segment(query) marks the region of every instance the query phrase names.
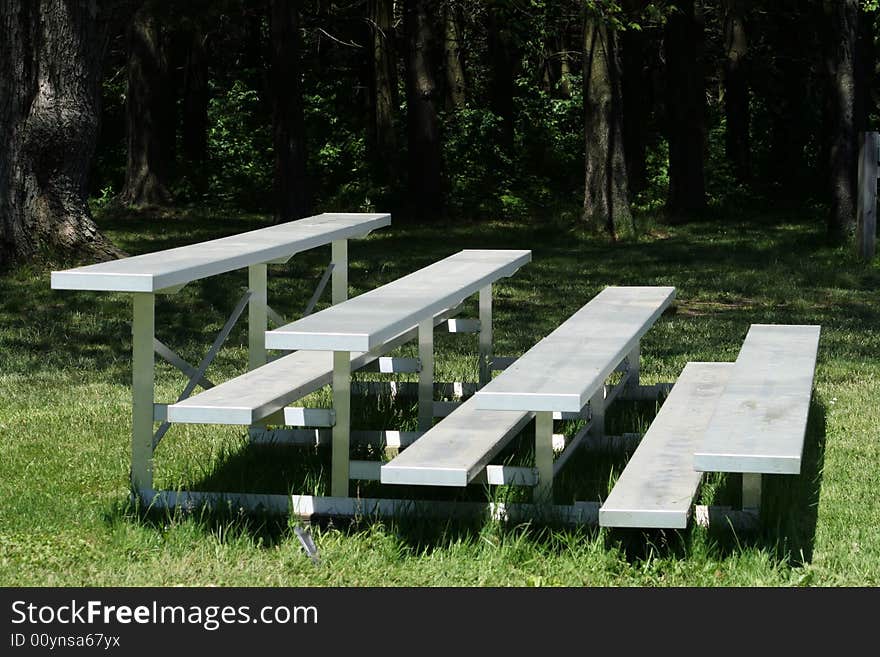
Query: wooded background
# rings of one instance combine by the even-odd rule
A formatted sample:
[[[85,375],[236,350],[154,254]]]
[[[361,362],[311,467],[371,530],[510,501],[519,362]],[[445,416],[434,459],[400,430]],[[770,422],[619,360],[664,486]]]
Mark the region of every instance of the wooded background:
[[[326,0],[1,0],[0,13],[0,125],[5,143],[0,153],[0,266],[41,260],[110,258],[120,253],[96,228],[91,211],[105,207],[220,206],[267,213],[282,222],[323,210],[378,210],[394,212],[396,222],[499,218],[532,222],[558,213],[614,236],[631,229],[638,213],[655,212],[674,222],[697,220],[716,207],[827,207],[827,237],[837,243],[851,238],[855,218],[857,132],[877,126],[877,0],[670,0],[666,2],[578,0],[356,0],[333,2]]]

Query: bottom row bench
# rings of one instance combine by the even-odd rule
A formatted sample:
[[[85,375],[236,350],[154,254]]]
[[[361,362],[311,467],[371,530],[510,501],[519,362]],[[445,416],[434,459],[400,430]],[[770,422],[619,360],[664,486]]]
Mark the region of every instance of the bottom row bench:
[[[764,474],[796,474],[800,472],[820,331],[820,326],[774,325],[752,325],[735,363],[688,363],[599,512],[599,525],[609,527],[686,528],[703,472],[731,472],[744,474],[743,509],[760,506],[760,476]]]

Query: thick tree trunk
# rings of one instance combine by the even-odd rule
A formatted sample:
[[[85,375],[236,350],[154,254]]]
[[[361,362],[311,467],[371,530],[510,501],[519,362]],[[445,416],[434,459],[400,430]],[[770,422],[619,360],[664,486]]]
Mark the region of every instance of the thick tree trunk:
[[[174,97],[166,51],[166,39],[151,2],[147,2],[137,12],[128,29],[128,88],[126,100],[127,142],[127,162],[125,183],[118,199],[121,204],[139,207],[171,204],[171,197],[168,188],[174,156]]]
[[[856,91],[856,79],[854,62],[858,24],[859,0],[825,0],[824,6],[830,28],[828,33],[829,43],[826,60],[831,116],[830,152],[829,156],[831,191],[831,211],[828,218],[828,234],[833,241],[840,241],[849,236],[853,230],[856,212],[857,174],[857,148],[854,115]]]
[[[404,25],[407,43],[407,108],[409,175],[409,189],[413,206],[417,208],[420,214],[437,216],[443,210],[442,157],[437,110],[438,94],[433,57],[435,43],[430,0],[406,0],[404,4]]]
[[[733,166],[734,174],[738,180],[744,181],[750,178],[750,144],[749,135],[750,123],[749,88],[746,61],[748,50],[748,38],[746,27],[747,0],[725,0],[724,11],[724,40],[725,50],[724,73],[724,102],[726,122],[726,133],[725,138],[726,156]]]
[[[372,28],[372,95],[371,120],[369,126],[370,144],[374,160],[386,183],[394,179],[396,156],[398,149],[398,142],[395,126],[395,119],[398,105],[393,0],[370,0],[370,13]]]
[[[102,61],[107,39],[106,7],[99,8],[95,1],[5,0],[0,9],[0,103],[0,130],[6,143],[0,151],[0,269],[15,263],[45,259],[103,260],[118,257],[122,253],[98,232],[87,206],[87,179],[97,137]]]
[[[651,82],[646,61],[647,57],[646,36],[645,31],[629,29],[621,35],[622,84],[623,104],[623,135],[629,192],[634,195],[647,189],[647,167],[646,163],[647,145],[649,137],[650,99]]]
[[[455,0],[446,0],[444,7],[444,30],[445,34],[444,45],[445,74],[446,82],[446,108],[455,109],[463,107],[466,101],[466,87],[464,61],[463,34],[461,8]]]
[[[206,36],[203,30],[194,24],[186,36],[187,41],[185,45],[186,51],[183,72],[183,89],[182,146],[184,156],[189,163],[199,165],[203,163],[207,154],[208,108],[209,101],[208,68],[205,46]]]
[[[706,205],[704,174],[705,107],[705,82],[702,65],[703,23],[695,11],[695,0],[679,0],[674,3],[676,9],[669,18],[666,27],[665,46],[667,69],[667,97],[669,160],[669,187],[668,208],[673,219],[681,219],[690,214],[703,210]]]
[[[805,134],[811,131],[811,126],[803,115],[804,94],[810,83],[809,78],[810,68],[808,55],[803,52],[803,35],[820,21],[824,21],[824,17],[812,13],[804,17],[799,9],[798,0],[786,0],[774,4],[773,22],[772,55],[776,68],[776,75],[772,81],[771,96],[768,100],[767,106],[771,114],[770,159],[769,175],[780,184],[776,197],[801,203],[808,173],[805,166],[804,149]],[[820,168],[825,170],[808,182],[827,181],[827,140],[823,139],[821,147]],[[830,105],[827,101],[827,94],[822,93],[827,102],[822,114],[827,115]]]
[[[615,32],[601,19],[588,16],[584,24],[584,95],[586,152],[585,165],[585,188],[583,210],[583,220],[595,229],[603,230],[615,237],[617,227],[631,220],[627,190],[627,180],[622,135],[622,98],[619,62]]]
[[[272,0],[270,12],[271,54],[271,93],[273,109],[273,129],[275,156],[276,221],[291,221],[308,215],[310,208],[308,182],[306,172],[306,158],[303,107],[300,76],[300,30],[299,3],[294,0]]]
[[[487,8],[487,40],[490,69],[490,87],[489,92],[490,110],[501,119],[503,145],[510,150],[513,146],[515,125],[514,108],[515,80],[515,56],[513,38],[509,28],[509,18],[503,8],[494,2]]]

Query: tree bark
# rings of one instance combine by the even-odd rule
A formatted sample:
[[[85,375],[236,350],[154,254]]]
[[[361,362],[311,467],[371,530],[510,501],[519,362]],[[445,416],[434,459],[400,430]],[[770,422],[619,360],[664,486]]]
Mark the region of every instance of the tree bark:
[[[370,13],[372,28],[372,96],[371,119],[369,126],[370,143],[374,161],[385,182],[394,180],[395,168],[394,164],[397,160],[398,142],[395,126],[395,119],[398,104],[396,55],[395,51],[394,4],[393,0],[370,0]]]
[[[407,43],[407,108],[409,175],[409,190],[413,206],[418,208],[420,214],[438,216],[443,210],[442,156],[437,110],[438,94],[433,57],[435,43],[430,0],[404,0],[404,26]]]
[[[667,69],[667,109],[669,153],[669,186],[668,209],[673,219],[681,219],[688,215],[702,211],[706,205],[704,174],[705,108],[705,82],[702,65],[703,24],[700,16],[696,13],[694,0],[677,0],[674,4],[675,10],[669,18],[666,26],[665,45]]]
[[[166,50],[166,37],[155,14],[152,2],[146,2],[137,12],[128,29],[128,87],[126,99],[127,148],[127,162],[125,183],[118,199],[120,203],[137,207],[169,205],[172,199],[168,187],[173,160],[175,135],[174,116],[174,97]]]
[[[200,165],[205,161],[207,152],[208,113],[209,95],[207,58],[205,49],[206,35],[198,25],[194,25],[188,30],[183,75],[183,89],[182,146],[184,156],[189,163]]]
[[[122,254],[96,229],[87,204],[87,180],[98,131],[102,60],[107,41],[107,8],[93,1],[8,0],[0,4],[0,88],[0,127],[5,143],[0,152],[0,269],[17,263],[40,260],[107,260]]]
[[[513,37],[507,24],[508,18],[503,8],[493,2],[487,9],[487,41],[490,69],[489,102],[491,111],[501,119],[503,145],[509,150],[513,147],[515,127],[514,123],[515,61]]]
[[[275,157],[276,220],[284,222],[294,220],[308,215],[310,210],[309,191],[306,170],[306,150],[300,72],[300,18],[298,9],[299,3],[294,0],[272,0],[270,10],[271,54],[271,91],[273,111],[273,130]]]
[[[455,0],[446,0],[444,7],[444,30],[445,34],[444,45],[445,74],[446,82],[446,107],[452,109],[457,109],[463,107],[466,101],[466,85],[464,63],[464,50],[462,40],[463,36],[461,8]]]
[[[631,220],[627,189],[627,178],[622,136],[622,98],[619,58],[615,31],[600,18],[588,15],[584,24],[584,93],[586,158],[585,163],[585,188],[583,208],[583,220],[596,230],[603,230],[615,237],[617,228],[623,222]]]
[[[831,193],[831,209],[828,219],[828,235],[834,241],[840,241],[850,236],[853,231],[856,213],[857,173],[857,149],[854,112],[856,92],[856,79],[854,62],[858,24],[859,0],[825,0],[824,7],[829,26],[829,45],[826,60],[831,117],[831,125],[829,158]]]
[[[734,174],[739,181],[747,181],[750,177],[751,161],[749,132],[750,128],[749,89],[747,70],[748,38],[746,26],[747,0],[725,0],[724,9],[724,41],[725,49],[724,72],[724,101],[726,124],[725,145],[727,158],[733,166]]]
[[[647,189],[647,167],[646,163],[647,145],[649,137],[650,99],[651,81],[646,64],[647,57],[646,34],[643,30],[628,29],[620,36],[621,46],[623,113],[623,136],[629,193],[636,194]]]

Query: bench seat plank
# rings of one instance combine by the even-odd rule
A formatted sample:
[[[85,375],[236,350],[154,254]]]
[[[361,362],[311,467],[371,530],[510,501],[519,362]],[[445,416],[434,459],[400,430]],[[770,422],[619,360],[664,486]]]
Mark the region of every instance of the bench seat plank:
[[[752,325],[744,342],[723,395],[707,428],[701,445],[695,450],[694,468],[701,471],[758,473],[763,474],[798,474],[800,470],[820,334],[820,326],[792,325]]]
[[[381,483],[395,484],[446,486],[466,486],[481,472],[490,461],[531,419],[532,414],[527,412],[480,410],[476,406],[472,397],[380,469]]]
[[[317,351],[297,351],[279,358],[182,401],[168,406],[167,417],[170,422],[179,423],[247,425],[254,424],[280,410],[289,404],[331,383],[333,367],[331,352]],[[350,356],[352,372],[373,362],[383,354],[415,338],[418,330],[411,329],[396,336],[372,352],[352,352]],[[443,323],[460,309],[454,307],[434,317],[435,324]]]
[[[350,351],[370,351],[401,331],[414,327],[423,319],[455,305],[501,277],[510,276],[531,259],[531,250],[464,250],[408,275],[341,303],[266,333],[266,348]]]
[[[606,527],[659,528],[685,529],[693,506],[691,505],[703,474],[693,469],[693,453],[698,446],[733,367],[732,363],[691,363],[687,364],[599,512],[599,525]]]
[[[476,393],[477,405],[482,409],[579,412],[618,365],[634,347],[676,296],[674,287],[633,287],[607,287],[546,337],[535,345],[501,374]]]
[[[324,213],[319,215],[209,241],[51,273],[51,289],[65,289],[134,292],[154,292],[218,274],[285,257],[338,240],[364,236],[375,229],[390,225],[390,214],[350,213]]]

